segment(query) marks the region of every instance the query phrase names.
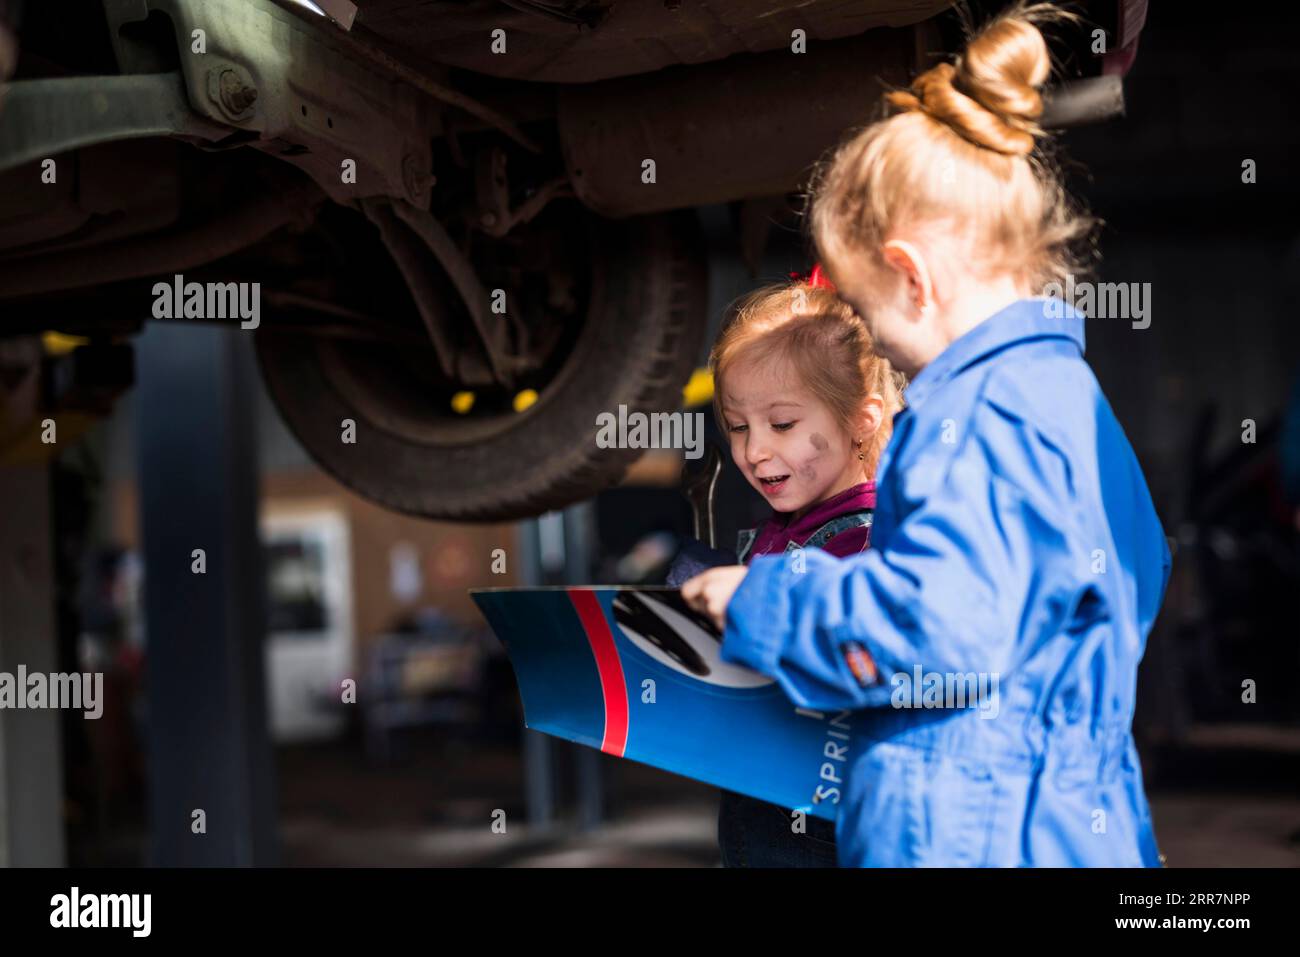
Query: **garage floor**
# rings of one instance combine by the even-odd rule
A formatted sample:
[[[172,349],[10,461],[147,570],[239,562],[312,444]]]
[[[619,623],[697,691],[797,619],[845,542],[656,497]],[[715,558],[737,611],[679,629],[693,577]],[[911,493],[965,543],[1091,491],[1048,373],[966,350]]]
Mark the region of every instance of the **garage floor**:
[[[444,736],[411,739],[404,763],[384,771],[369,767],[353,748],[341,746],[282,749],[279,759],[283,861],[289,866],[717,866],[715,835],[716,790],[629,762],[605,759],[610,824],[585,834],[559,824],[548,834],[531,833],[523,824],[523,790],[517,760],[506,746],[470,745]],[[1148,763],[1165,781],[1150,788],[1158,836],[1169,866],[1300,867],[1300,730],[1263,735],[1248,728],[1226,728],[1194,736],[1192,749],[1155,755]],[[494,834],[489,824],[496,808],[506,811],[506,834]]]
[[[571,824],[573,801],[557,800],[559,822],[546,833],[526,827],[523,781],[516,750],[506,745],[468,744],[454,737],[430,734],[406,740],[406,753],[396,766],[376,770],[354,749],[341,746],[282,749],[279,754],[283,863],[294,866],[712,866],[719,862],[715,836],[716,791],[709,787],[630,762],[604,757],[607,824],[584,834]],[[505,810],[505,833],[494,833],[491,825],[496,809]]]

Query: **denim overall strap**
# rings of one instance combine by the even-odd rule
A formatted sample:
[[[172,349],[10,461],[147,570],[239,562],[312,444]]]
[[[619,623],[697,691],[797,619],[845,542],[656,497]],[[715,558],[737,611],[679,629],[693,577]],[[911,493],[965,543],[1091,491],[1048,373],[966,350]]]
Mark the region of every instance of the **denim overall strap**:
[[[841,533],[853,529],[872,526],[874,509],[863,509],[838,515],[821,526],[802,544],[792,541],[787,544],[785,551],[787,553],[806,547],[823,548],[832,538]],[[736,549],[739,562],[744,564],[757,538],[757,528],[739,530]]]
[[[805,547],[823,548],[830,539],[843,532],[853,529],[872,526],[874,509],[864,509],[858,511],[846,513],[835,517],[816,530],[801,546],[793,542],[787,544],[786,552]]]
[[[743,529],[738,532],[736,550],[739,564],[745,564],[747,559],[748,554],[757,538],[757,528]]]

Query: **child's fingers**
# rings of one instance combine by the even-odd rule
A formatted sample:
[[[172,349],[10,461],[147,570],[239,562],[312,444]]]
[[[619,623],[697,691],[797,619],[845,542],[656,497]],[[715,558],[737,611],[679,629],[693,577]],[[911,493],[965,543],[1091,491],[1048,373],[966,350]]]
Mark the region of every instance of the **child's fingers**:
[[[716,626],[720,631],[725,629],[725,614],[727,605],[727,601],[725,597],[718,594],[714,594],[708,604],[708,614]]]
[[[688,606],[697,611],[704,611],[703,602],[703,587],[706,574],[701,574],[688,579],[681,587],[681,595]]]
[[[722,618],[725,612],[727,602],[725,591],[716,580],[707,584],[702,590],[700,598],[701,612],[705,614],[721,629],[722,625]]]
[[[693,608],[700,614],[711,620],[713,619],[713,614],[706,595],[701,597]]]

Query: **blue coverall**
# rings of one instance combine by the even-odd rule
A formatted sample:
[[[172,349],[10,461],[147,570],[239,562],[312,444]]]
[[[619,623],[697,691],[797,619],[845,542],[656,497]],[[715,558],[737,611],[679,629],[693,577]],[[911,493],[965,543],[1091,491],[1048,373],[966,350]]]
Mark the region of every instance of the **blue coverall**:
[[[1060,300],[1026,299],[1005,307],[954,342],[913,379],[880,465],[872,547],[859,556],[840,560],[816,551],[756,558],[728,607],[722,657],[774,677],[797,706],[812,709],[865,709],[845,765],[837,833],[841,866],[1159,866],[1160,861],[1131,730],[1138,664],[1169,579],[1171,554],[1137,459],[1084,357],[1084,318]],[[978,705],[937,691],[926,708],[916,687],[955,687],[989,689]]]

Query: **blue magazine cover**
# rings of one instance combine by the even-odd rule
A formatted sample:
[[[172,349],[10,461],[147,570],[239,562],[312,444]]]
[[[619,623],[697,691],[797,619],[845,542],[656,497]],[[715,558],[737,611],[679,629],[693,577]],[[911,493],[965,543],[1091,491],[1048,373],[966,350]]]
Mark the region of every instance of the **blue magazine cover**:
[[[508,654],[517,679],[528,727],[724,788],[833,821],[842,796],[844,775],[854,748],[855,713],[797,709],[772,679],[720,659],[721,636],[712,623],[686,606],[678,589],[661,587],[546,587],[471,590],[473,597]]]

